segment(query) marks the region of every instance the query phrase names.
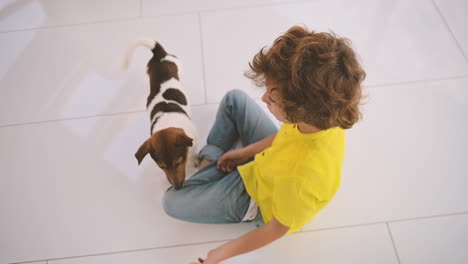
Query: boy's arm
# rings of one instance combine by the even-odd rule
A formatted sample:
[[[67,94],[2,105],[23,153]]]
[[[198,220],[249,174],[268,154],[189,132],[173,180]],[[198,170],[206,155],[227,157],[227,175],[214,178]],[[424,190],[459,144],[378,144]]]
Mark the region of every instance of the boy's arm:
[[[289,227],[283,225],[273,217],[272,221],[236,239],[226,243],[210,252],[207,260],[213,260],[213,264],[230,258],[239,255],[252,251],[267,245],[272,242],[282,237],[289,231]]]
[[[232,171],[236,166],[243,164],[258,153],[271,146],[274,139],[277,133],[275,133],[259,141],[242,148],[229,151],[225,153],[218,159],[217,164],[218,169],[223,171],[228,172]]]
[[[251,144],[245,147],[244,151],[249,158],[254,156],[258,153],[262,152],[265,149],[271,146],[277,134],[277,132],[275,132],[275,133],[257,142]]]

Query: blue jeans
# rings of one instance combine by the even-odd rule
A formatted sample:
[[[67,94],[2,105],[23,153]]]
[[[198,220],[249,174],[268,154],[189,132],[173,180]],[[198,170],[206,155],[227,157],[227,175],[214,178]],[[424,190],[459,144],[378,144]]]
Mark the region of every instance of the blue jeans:
[[[275,133],[279,130],[265,113],[247,94],[240,90],[232,90],[223,97],[217,113],[215,122],[207,138],[207,144],[200,152],[196,158],[200,160],[204,158],[213,161],[205,167],[196,172],[190,179],[186,181],[182,189],[176,190],[172,187],[167,190],[163,197],[163,208],[168,215],[180,220],[198,223],[240,223],[246,213],[251,199],[247,192],[237,169],[229,173],[218,170],[215,163],[223,154],[231,149],[239,139],[244,146],[257,142]],[[257,217],[252,221],[259,226],[263,223],[259,208]]]

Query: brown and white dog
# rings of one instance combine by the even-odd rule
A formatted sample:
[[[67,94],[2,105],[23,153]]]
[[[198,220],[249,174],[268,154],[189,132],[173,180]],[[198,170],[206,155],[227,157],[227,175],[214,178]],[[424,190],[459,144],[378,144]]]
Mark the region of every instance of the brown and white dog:
[[[157,164],[165,173],[170,184],[177,190],[183,187],[187,175],[192,175],[188,172],[193,168],[195,153],[197,149],[198,134],[196,128],[191,119],[191,110],[187,95],[182,89],[180,80],[181,68],[181,64],[176,56],[168,54],[160,44],[153,40],[141,39],[133,42],[129,47],[127,51],[123,68],[127,69],[135,47],[142,46],[149,48],[153,54],[147,65],[147,74],[149,75],[150,87],[150,93],[148,97],[146,107],[151,119],[151,137],[143,143],[136,153],[135,156],[139,164],[148,153]]]

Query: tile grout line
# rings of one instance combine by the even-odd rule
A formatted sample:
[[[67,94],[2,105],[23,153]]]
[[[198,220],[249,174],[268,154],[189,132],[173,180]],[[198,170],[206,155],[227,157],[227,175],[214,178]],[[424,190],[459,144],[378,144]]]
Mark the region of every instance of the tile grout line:
[[[135,110],[137,111],[120,112],[103,114],[99,114],[87,116],[80,116],[58,119],[35,121],[8,124],[4,125],[0,125],[0,129],[3,128],[16,126],[29,125],[39,124],[52,122],[56,122],[76,120],[86,119],[91,118],[111,116],[115,116],[135,113],[139,113],[146,112],[146,110]],[[403,85],[427,83],[442,81],[456,80],[468,78],[468,75],[463,75],[459,76],[445,78],[425,80],[420,80],[404,82],[390,83],[382,84],[364,85],[370,87],[381,87]],[[205,103],[199,104],[191,104],[192,107],[199,107],[203,106],[216,105],[220,102],[208,102],[207,97],[205,76],[203,76],[205,89]],[[204,68],[204,65],[201,66]]]
[[[443,15],[439,7],[435,1],[436,0],[432,0],[431,2],[442,20],[445,26],[455,43],[461,53],[465,59],[465,60],[468,64],[468,59],[467,54],[465,54],[460,43],[459,42],[454,33],[451,29],[447,21]]]
[[[22,262],[13,262],[8,264],[24,264],[38,262],[44,262],[44,261],[48,264],[49,261],[57,261],[71,259],[85,258],[92,257],[111,255],[130,253],[141,252],[145,251],[156,250],[174,248],[189,246],[203,245],[206,244],[215,243],[219,243],[229,241],[232,239],[227,239],[223,240],[218,240],[199,243],[184,244],[178,245],[165,246],[149,248],[139,249],[129,250],[110,252],[104,253],[100,253],[85,255],[80,255],[68,257],[54,258],[51,259],[37,260]]]
[[[78,23],[74,23],[58,25],[55,25],[39,27],[23,28],[10,30],[0,31],[0,35],[3,34],[13,33],[24,32],[33,31],[44,30],[59,29],[70,28],[89,25],[95,25],[108,24],[122,22],[128,22],[140,20],[141,18],[137,16],[138,17],[119,18],[115,19],[103,20],[94,21]]]
[[[410,218],[400,219],[385,221],[372,222],[360,224],[350,225],[338,226],[326,228],[321,228],[310,230],[300,231],[300,233],[304,233],[322,231],[351,228],[357,227],[368,226],[387,223],[394,223],[411,221],[418,220],[431,219],[441,217],[455,216],[468,214],[468,211],[464,211],[462,212],[452,213],[446,214],[427,216],[418,217]]]
[[[139,15],[140,20],[142,18],[143,6],[143,0],[140,0],[139,3],[140,3],[139,14]]]
[[[461,212],[451,213],[435,215],[426,216],[416,217],[411,218],[401,219],[386,221],[385,222],[391,223],[404,222],[417,220],[430,219],[444,217],[455,216],[468,214],[468,211],[463,211]]]
[[[144,110],[139,110],[135,111],[121,112],[114,113],[102,114],[86,116],[71,117],[67,118],[56,119],[37,121],[18,123],[16,123],[4,125],[0,125],[0,129],[2,128],[18,126],[29,125],[34,125],[38,124],[49,123],[67,121],[78,120],[95,118],[100,117],[116,116],[130,114],[140,113],[147,112]]]
[[[164,17],[185,16],[190,15],[197,14],[201,12],[218,12],[239,10],[251,8],[271,7],[285,5],[295,4],[299,4],[303,3],[306,4],[311,2],[304,0],[299,0],[282,2],[272,3],[259,3],[252,5],[238,6],[210,9],[192,10],[184,12],[178,13],[163,13],[158,15],[152,16],[143,17],[143,6],[142,4],[143,0],[140,0],[140,5],[139,12],[138,16],[134,17],[122,18],[116,18],[105,20],[89,21],[87,22],[69,23],[39,27],[27,27],[23,28],[0,31],[0,34],[4,34],[11,33],[28,31],[43,30],[61,28],[73,27],[86,25],[90,25],[103,24],[117,22],[125,22],[137,20],[145,18],[154,19]]]
[[[72,259],[89,257],[120,254],[127,253],[139,252],[143,251],[156,250],[189,246],[205,245],[207,244],[225,242],[232,240],[233,239],[226,239],[220,240],[201,242],[188,244],[183,244],[167,246],[156,247],[150,248],[121,251],[102,253],[76,256],[59,258],[44,260],[37,260],[24,262],[20,262],[10,263],[11,264],[22,264],[35,262],[46,261],[52,261],[68,259]],[[311,230],[304,231],[300,231],[292,235],[308,233],[320,231],[336,230],[340,229],[351,228],[366,226],[370,226],[380,224],[386,224],[389,229],[388,224],[392,223],[417,220],[451,216],[462,215],[468,214],[468,210],[463,212],[453,213],[447,214],[428,216],[411,218],[394,220],[388,221],[383,221],[375,222],[353,225],[341,226]],[[393,243],[393,237],[392,240]]]
[[[47,120],[33,121],[19,123],[15,123],[3,125],[0,125],[0,129],[2,128],[18,126],[29,125],[33,125],[46,123],[50,123],[66,121],[78,120],[96,118],[100,117],[117,116],[131,114],[141,113],[148,112],[145,110],[137,110],[133,111],[123,112],[108,113],[100,114],[85,116],[80,116]],[[204,104],[191,104],[191,107],[199,107],[220,104],[218,103],[208,103]]]
[[[386,222],[386,226],[391,239],[395,254],[397,258],[398,264],[401,264],[400,256],[399,256],[393,236],[388,222]]]
[[[318,3],[318,1],[302,0],[289,0],[291,1],[275,2],[271,3],[265,2],[259,3],[255,3],[251,5],[244,5],[224,7],[214,8],[206,8],[196,9],[189,11],[178,13],[174,13],[170,12],[166,13],[162,13],[158,15],[152,17],[165,16],[170,16],[185,15],[192,14],[198,12],[214,13],[219,12],[234,11],[246,9],[257,8],[265,8],[278,6],[291,5],[303,4]]]
[[[363,86],[372,87],[384,87],[402,85],[416,84],[429,83],[442,81],[457,80],[468,78],[468,75],[457,75],[459,76],[444,77],[432,79],[418,80],[405,81],[399,82],[389,83],[375,84],[365,85]]]
[[[204,50],[203,34],[202,23],[201,13],[197,11],[199,27],[200,37],[201,50],[202,68],[203,84],[205,95],[205,104],[209,103],[208,102],[207,88],[206,75],[205,59]]]

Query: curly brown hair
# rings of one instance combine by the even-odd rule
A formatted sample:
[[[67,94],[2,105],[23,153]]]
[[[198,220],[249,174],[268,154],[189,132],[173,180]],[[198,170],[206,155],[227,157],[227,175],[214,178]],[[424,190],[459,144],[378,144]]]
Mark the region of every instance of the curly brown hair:
[[[362,118],[359,106],[362,96],[361,87],[366,74],[360,65],[348,39],[340,37],[333,33],[317,33],[304,27],[294,26],[275,40],[272,47],[268,49],[262,48],[249,63],[251,70],[246,72],[245,76],[252,80],[258,87],[264,87],[266,80],[277,88],[281,99],[280,106],[288,120],[292,123],[303,122],[314,126],[322,130],[338,126],[344,129],[349,129]]]

